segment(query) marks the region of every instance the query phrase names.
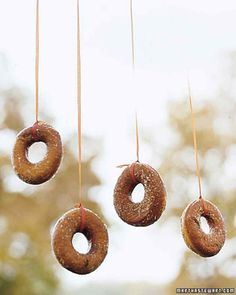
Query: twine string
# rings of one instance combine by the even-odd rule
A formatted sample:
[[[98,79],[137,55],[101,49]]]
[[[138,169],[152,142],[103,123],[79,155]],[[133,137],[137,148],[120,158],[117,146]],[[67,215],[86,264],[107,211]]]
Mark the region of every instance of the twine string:
[[[131,45],[132,53],[131,51],[132,55],[132,66],[134,72],[135,69],[135,50],[134,33],[134,28],[133,7],[133,2],[134,1],[130,0],[130,16],[131,32]]]
[[[81,124],[82,120],[81,111],[81,64],[80,43],[80,27],[79,6],[79,0],[77,0],[77,120],[78,143],[78,164],[79,184],[79,202],[82,203],[82,150],[81,145],[82,147]]]
[[[135,114],[135,121],[136,137],[136,152],[137,162],[139,162],[139,129],[138,120],[137,111]]]
[[[86,221],[85,216],[86,212],[84,206],[83,207],[82,203],[76,203],[74,206],[74,208],[76,208],[80,210],[80,217],[81,221],[80,219],[79,231],[82,232],[84,231],[85,227],[85,223]]]
[[[200,170],[198,154],[198,149],[196,131],[195,114],[194,115],[193,107],[191,91],[190,82],[188,78],[188,91],[190,110],[191,114],[192,128],[193,140],[195,157],[196,169],[196,173],[198,180],[198,186],[199,196],[199,200],[201,200],[202,206],[205,213],[206,211],[206,206],[204,200],[204,199],[202,196],[201,177]]]
[[[138,163],[139,161],[139,128],[137,110],[135,113],[135,126],[136,144],[136,162],[133,163],[131,164],[122,164],[117,166],[117,168],[129,167],[130,176],[131,180],[135,183],[137,183],[137,181],[134,174],[134,166],[137,161]],[[135,73],[135,48],[134,31],[134,27],[133,8],[133,2],[134,1],[130,0],[130,20],[131,38],[131,49],[132,63],[133,77]]]
[[[116,168],[120,168],[129,167],[129,172],[131,180],[135,183],[136,183],[138,182],[135,176],[134,170],[135,164],[136,163],[138,162],[135,162],[131,164],[123,164],[116,166]]]
[[[131,163],[133,164],[129,165],[129,169],[130,177],[134,184],[136,184],[138,182],[135,176],[134,167],[135,169],[135,163]]]
[[[133,8],[133,2],[134,1],[130,0],[130,22],[131,40],[131,49],[132,63],[133,77],[135,74],[135,46],[134,29],[134,25]],[[139,134],[138,121],[137,110],[135,113],[135,124],[136,142],[136,154],[137,162],[139,162]]]
[[[37,130],[38,125],[38,121],[36,121],[31,128],[31,132],[32,138],[36,143],[38,141]]]
[[[192,127],[193,138],[194,148],[195,157],[196,167],[196,172],[198,180],[198,182],[199,198],[203,197],[202,196],[201,183],[200,169],[199,167],[198,150],[196,134],[196,130],[195,117],[193,109],[192,98],[191,93],[190,82],[188,79],[188,83],[189,101],[191,115]]]
[[[38,122],[39,118],[39,40],[40,42],[39,33],[39,0],[37,0],[36,3],[36,43],[35,62],[35,115],[36,122]]]
[[[83,200],[82,195],[82,126],[81,128],[82,122],[82,117],[81,96],[81,62],[80,41],[80,17],[79,0],[77,0],[77,129],[78,149],[78,187],[79,203],[74,206],[80,209],[81,224],[80,222],[80,231],[82,232],[84,229],[86,220],[85,219],[85,209],[82,203]]]
[[[37,139],[37,130],[39,118],[39,0],[36,0],[35,17],[36,15],[35,28],[35,122],[31,128],[32,138],[36,143]]]

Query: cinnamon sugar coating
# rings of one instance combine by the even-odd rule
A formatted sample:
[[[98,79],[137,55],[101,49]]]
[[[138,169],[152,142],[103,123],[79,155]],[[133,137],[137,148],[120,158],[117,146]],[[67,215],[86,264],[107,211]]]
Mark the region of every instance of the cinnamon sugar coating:
[[[57,259],[62,266],[72,272],[79,274],[87,274],[92,272],[98,268],[105,258],[108,250],[108,234],[106,226],[96,214],[89,210],[84,208],[84,215],[81,214],[80,208],[75,208],[65,213],[58,221],[55,227],[52,239],[52,245],[54,253]],[[89,251],[85,254],[80,254],[73,246],[72,241],[73,237],[77,232],[81,232],[87,238],[89,245]],[[81,223],[83,227],[81,231]]]
[[[196,200],[187,206],[182,215],[181,222],[181,227],[184,240],[188,247],[193,251],[203,257],[210,257],[216,255],[221,249],[224,244],[226,236],[226,231],[224,221],[220,211],[214,204],[207,200],[204,200],[204,209],[201,200]],[[209,233],[205,233],[201,228],[200,219],[201,217],[205,217],[208,223],[210,229]]]
[[[132,164],[134,168],[131,175],[131,166],[125,168],[118,180],[115,187],[114,192],[114,203],[115,209],[120,218],[125,222],[131,225],[136,226],[147,226],[153,223],[159,219],[166,206],[166,191],[162,180],[158,172],[149,165],[137,162]],[[138,203],[132,202],[132,192],[138,183],[140,183],[143,185],[145,193],[142,201]],[[133,178],[137,181],[135,183]]]
[[[12,161],[14,170],[20,179],[27,183],[32,184],[40,184],[47,181],[54,176],[58,169],[61,162],[63,152],[62,147],[61,139],[59,133],[52,127],[45,122],[39,121],[36,126],[24,129],[17,136],[13,151]],[[28,150],[31,145],[36,142],[44,142],[47,146],[47,153],[45,157],[40,161],[36,163],[31,163],[28,158]]]

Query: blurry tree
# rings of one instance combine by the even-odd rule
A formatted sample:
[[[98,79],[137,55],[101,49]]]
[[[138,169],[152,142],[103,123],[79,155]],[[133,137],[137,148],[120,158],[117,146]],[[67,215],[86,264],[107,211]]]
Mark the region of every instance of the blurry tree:
[[[67,210],[73,206],[77,197],[77,170],[76,159],[72,151],[72,139],[65,144],[64,159],[59,171],[54,179],[42,185],[35,187],[27,185],[25,189],[16,189],[16,177],[13,173],[8,152],[1,152],[0,157],[1,168],[0,173],[0,294],[22,295],[55,294],[58,284],[55,270],[58,266],[51,252],[49,230],[55,221]],[[163,291],[162,286],[155,287],[156,293],[152,287],[143,285],[115,286],[115,294],[175,294],[175,288],[184,287],[236,287],[236,216],[235,212],[236,204],[236,172],[235,168],[236,154],[236,87],[236,53],[231,53],[230,68],[228,76],[224,75],[223,83],[219,87],[219,94],[213,99],[206,99],[200,101],[193,95],[196,118],[203,192],[204,197],[216,204],[224,216],[227,228],[227,242],[219,254],[211,258],[202,258],[193,253],[186,247],[177,277]],[[169,107],[170,127],[173,131],[172,142],[164,154],[160,171],[168,190],[168,213],[163,216],[162,220],[173,218],[180,224],[180,218],[185,207],[198,197],[192,137],[191,121],[187,97],[179,102],[171,103]],[[24,96],[16,87],[0,93],[0,104],[2,111],[0,115],[0,138],[5,138],[4,133],[13,138],[24,126],[22,103]],[[92,155],[83,163],[84,179],[84,195],[87,201],[85,205],[101,215],[98,204],[89,198],[89,191],[91,187],[99,185],[99,180],[90,168],[94,156]],[[107,290],[112,292],[112,288],[96,285],[80,291],[84,294],[91,293],[108,294]]]
[[[110,293],[119,295],[128,294],[136,295],[159,294],[171,295],[176,294],[176,288],[186,287],[195,288],[236,288],[236,187],[236,92],[236,52],[231,54],[230,67],[227,71],[229,76],[224,75],[217,95],[213,98],[207,98],[199,100],[193,95],[193,102],[196,119],[197,135],[199,150],[199,158],[201,171],[203,196],[215,204],[220,210],[224,217],[227,230],[227,240],[221,251],[215,256],[211,258],[201,258],[186,247],[183,253],[183,257],[176,278],[166,286],[137,283],[128,285],[124,284],[110,285],[91,285],[83,287],[76,291],[85,294],[108,294],[106,290]],[[187,95],[185,99],[169,103],[169,130],[172,130],[172,138],[168,148],[164,151],[160,171],[168,191],[167,209],[158,223],[165,224],[168,219],[173,219],[179,224],[178,237],[182,239],[180,228],[180,218],[185,207],[190,203],[198,198],[198,191],[192,132],[191,117]],[[156,156],[157,146],[152,144],[153,154],[153,160]],[[156,137],[152,133],[152,139]],[[150,136],[146,136],[147,142]]]
[[[24,185],[16,176],[13,171],[10,158],[12,147],[12,143],[8,150],[1,150],[0,157],[0,269],[0,295],[55,295],[58,288],[57,268],[61,268],[56,261],[51,250],[50,232],[53,225],[60,216],[72,207],[78,199],[78,172],[77,161],[73,149],[72,138],[64,143],[64,158],[57,174],[53,179],[46,183],[38,186]],[[14,142],[16,134],[25,127],[25,118],[22,114],[31,113],[30,111],[26,112],[24,108],[28,105],[23,92],[16,87],[1,90],[0,135],[3,143],[4,139],[11,138],[11,143]],[[94,201],[90,197],[89,191],[92,187],[100,185],[100,181],[91,168],[95,156],[92,151],[82,165],[83,173],[83,195],[85,200],[84,205],[103,217],[99,205]],[[88,140],[87,149],[94,144]]]
[[[193,95],[197,129],[197,137],[199,149],[199,155],[202,179],[203,196],[211,201],[218,206],[224,217],[227,229],[227,241],[219,254],[211,258],[203,258],[190,251],[187,247],[180,266],[179,273],[176,278],[168,287],[165,294],[175,294],[175,289],[181,287],[236,287],[236,215],[235,211],[236,205],[236,172],[235,168],[236,158],[236,92],[234,87],[236,80],[236,67],[234,67],[234,72],[230,71],[230,75],[224,77],[224,84],[220,86],[219,94],[213,99],[206,99],[200,102]],[[197,185],[197,179],[195,171],[195,166],[192,133],[191,116],[187,97],[183,100],[170,104],[169,109],[169,120],[170,126],[173,130],[173,137],[172,146],[165,153],[162,166],[160,170],[164,178],[168,191],[168,213],[165,218],[176,218],[176,222],[180,222],[180,218],[184,209],[189,203],[198,198]],[[230,65],[235,64],[236,60],[236,54],[232,54]]]

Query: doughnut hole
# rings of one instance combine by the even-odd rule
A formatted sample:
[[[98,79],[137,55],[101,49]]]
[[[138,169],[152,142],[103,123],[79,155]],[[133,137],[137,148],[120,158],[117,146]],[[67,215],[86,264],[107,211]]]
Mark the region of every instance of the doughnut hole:
[[[202,200],[195,200],[186,207],[183,213],[182,218],[182,223],[181,224],[183,237],[187,246],[194,252],[199,255],[203,257],[211,257],[215,255],[220,251],[223,246],[225,242],[226,236],[226,231],[223,217],[220,211],[214,204],[207,200],[204,200],[204,209],[203,207]]]
[[[90,251],[91,245],[88,241],[84,234],[79,232],[77,233],[75,233],[72,239],[72,244],[75,250],[82,254],[86,254]]]
[[[140,183],[136,185],[132,192],[131,196],[132,202],[136,203],[140,203],[143,200],[145,192],[143,185]]]
[[[162,180],[157,171],[150,166],[146,164],[135,162],[124,169],[117,181],[114,190],[113,201],[115,209],[120,218],[125,222],[133,226],[146,226],[150,225],[159,219],[165,208],[166,202],[166,192],[165,187]],[[133,194],[134,189],[138,186],[138,183],[141,183],[145,192],[142,193],[142,200],[136,198],[135,196],[140,197],[141,193]]]
[[[106,256],[108,248],[108,233],[105,225],[97,215],[88,209],[84,208],[85,221],[81,230],[81,211],[79,208],[75,207],[64,214],[58,221],[55,226],[52,239],[52,245],[54,253],[58,261],[63,267],[72,272],[79,274],[87,274],[96,270],[104,260]],[[82,246],[81,236],[75,234],[82,233],[87,239],[87,243],[89,246],[89,252],[86,248],[86,254],[82,253],[82,248],[76,248]],[[79,236],[79,240],[75,239]]]
[[[208,221],[204,216],[201,216],[200,221],[200,227],[202,231],[206,234],[209,234],[211,229]]]
[[[44,159],[47,154],[47,145],[43,142],[35,142],[28,148],[27,155],[28,160],[33,164],[37,163]]]
[[[47,181],[53,177],[56,173],[60,165],[62,157],[63,151],[60,135],[53,127],[39,120],[37,128],[33,134],[33,127],[26,128],[21,131],[17,136],[13,149],[12,157],[12,161],[13,167],[18,177],[23,181],[30,184],[36,185],[41,184]],[[46,156],[43,157],[43,150],[32,153],[34,147],[36,147],[41,144],[41,145],[45,145],[40,142],[45,142],[47,146]],[[31,146],[32,146],[32,151],[30,151],[30,155],[28,158],[28,153]],[[36,161],[40,159],[37,163],[32,163]],[[38,142],[35,144],[33,143]]]

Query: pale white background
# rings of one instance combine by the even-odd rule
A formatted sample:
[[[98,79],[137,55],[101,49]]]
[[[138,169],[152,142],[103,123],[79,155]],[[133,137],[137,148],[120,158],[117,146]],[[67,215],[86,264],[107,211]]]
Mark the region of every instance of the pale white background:
[[[106,215],[114,224],[110,234],[110,244],[109,253],[105,261],[97,271],[87,276],[79,277],[61,269],[63,283],[79,285],[91,282],[99,282],[116,281],[120,282],[145,280],[154,283],[166,283],[175,277],[185,247],[179,229],[179,220],[172,220],[162,228],[157,224],[144,229],[130,227],[119,220],[112,206],[112,193],[115,182],[121,171],[114,166],[135,160],[134,133],[134,109],[138,110],[141,136],[150,130],[156,135],[155,142],[160,141],[160,148],[157,152],[157,162],[162,149],[167,146],[171,139],[168,131],[166,107],[168,102],[186,96],[187,72],[190,76],[195,104],[207,94],[213,95],[217,88],[217,82],[223,71],[222,65],[227,53],[236,48],[236,2],[232,0],[221,1],[163,0],[134,0],[134,10],[136,53],[136,75],[132,75],[131,62],[129,4],[128,0],[80,0],[81,24],[82,86],[83,114],[83,133],[92,137],[103,139],[103,145],[100,150],[100,156],[95,165],[103,182],[102,187],[93,196],[101,205]],[[53,114],[56,120],[54,125],[61,133],[64,139],[76,129],[76,0],[40,0],[40,107]],[[35,6],[35,0],[0,0],[0,51],[4,53],[10,62],[11,77],[15,83],[30,90],[34,105]],[[141,161],[151,163],[148,146],[141,144]],[[29,122],[34,122],[34,114],[29,114]],[[1,70],[1,81],[7,73]],[[162,265],[162,272],[158,271],[158,265]]]

